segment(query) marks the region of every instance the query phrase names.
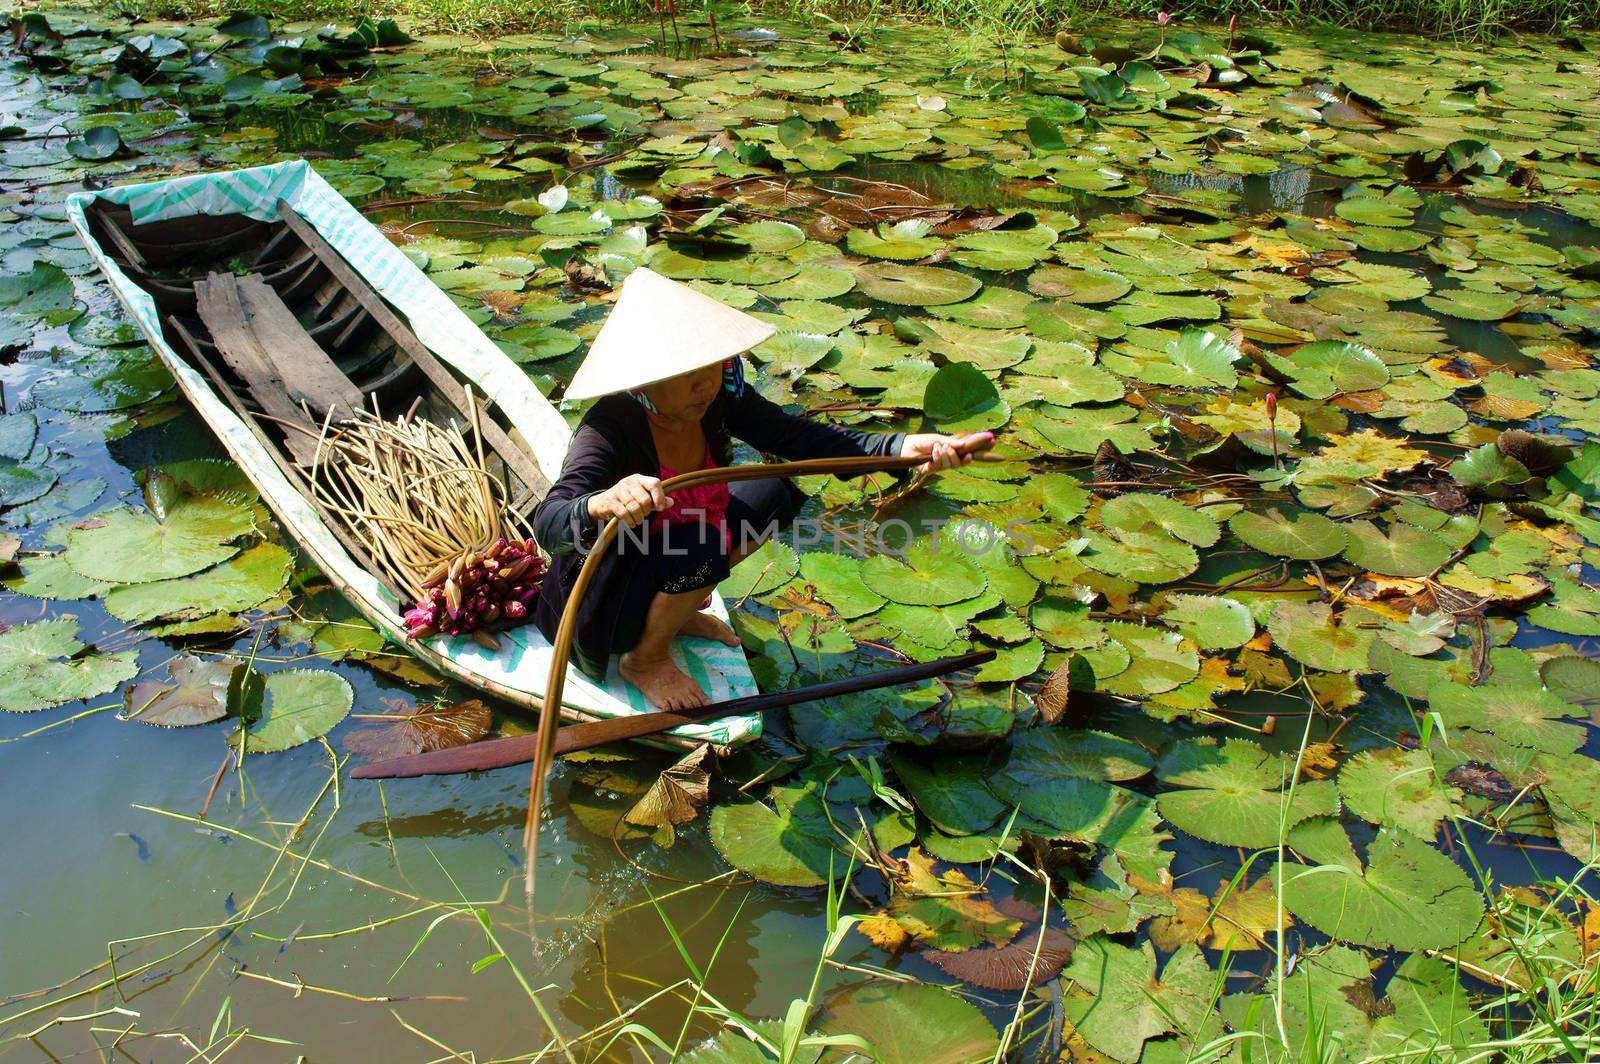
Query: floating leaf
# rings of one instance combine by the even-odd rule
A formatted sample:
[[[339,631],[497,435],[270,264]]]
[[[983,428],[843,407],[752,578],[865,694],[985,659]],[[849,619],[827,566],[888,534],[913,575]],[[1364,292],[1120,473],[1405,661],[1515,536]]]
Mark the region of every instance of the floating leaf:
[[[255,522],[248,508],[215,497],[199,496],[187,498],[160,520],[156,515],[123,509],[107,511],[68,534],[68,562],[82,576],[118,583],[150,582],[188,575],[232,557],[239,550],[230,542],[252,530]]]
[[[1483,899],[1464,872],[1450,859],[1409,833],[1382,830],[1368,847],[1366,867],[1362,867],[1337,821],[1311,821],[1291,832],[1290,843],[1297,851],[1315,838],[1319,867],[1286,864],[1271,874],[1281,877],[1284,904],[1300,919],[1334,938],[1361,945],[1405,950],[1454,949],[1471,934],[1483,917]]]
[[[1122,532],[1148,534],[1162,533],[1176,537],[1195,546],[1206,547],[1214,545],[1221,536],[1216,520],[1203,510],[1193,508],[1174,498],[1144,493],[1128,493],[1108,501],[1101,509],[1101,521],[1108,528]]]
[[[457,704],[419,707],[403,719],[392,724],[353,731],[344,737],[343,746],[349,752],[374,762],[459,746],[479,740],[487,734],[492,724],[492,711],[480,700],[472,699]]]
[[[1178,744],[1167,751],[1155,768],[1159,779],[1166,785],[1184,788],[1163,793],[1156,800],[1161,815],[1182,830],[1212,843],[1256,849],[1273,845],[1283,825],[1291,826],[1309,817],[1332,814],[1337,810],[1337,796],[1332,784],[1319,781],[1298,784],[1291,806],[1288,785],[1293,776],[1293,763],[1244,740],[1230,740],[1221,744],[1205,739]]]
[[[713,809],[709,819],[710,836],[715,847],[730,864],[756,879],[781,886],[814,887],[827,883],[830,867],[836,865],[836,874],[842,874],[845,864],[834,852],[834,835],[822,802],[810,788],[783,786],[773,788],[770,796],[773,806],[757,801],[722,804]]]
[[[138,673],[137,651],[125,651],[113,654],[82,654],[85,648],[75,635],[75,622],[69,618],[20,623],[0,633],[0,709],[11,712],[32,712],[106,693]]]
[[[897,265],[885,263],[874,263],[856,267],[853,271],[860,290],[871,298],[898,305],[934,306],[959,302],[974,295],[982,286],[978,279],[960,271],[935,267]]]
[[[1350,672],[1369,671],[1368,654],[1376,635],[1373,631],[1358,627],[1354,618],[1347,614],[1335,620],[1330,605],[1320,602],[1279,602],[1270,614],[1267,625],[1274,641],[1280,649],[1311,668],[1332,672]]]
[[[1255,632],[1255,624],[1249,609],[1241,602],[1226,597],[1185,594],[1169,595],[1167,608],[1162,615],[1162,619],[1202,649],[1230,649],[1238,647],[1251,639]]]
[[[1554,753],[1570,753],[1580,749],[1588,734],[1582,725],[1562,722],[1562,718],[1574,715],[1574,710],[1557,694],[1537,685],[1497,681],[1493,685],[1470,687],[1455,683],[1438,684],[1428,690],[1428,703],[1452,726],[1469,728],[1491,734],[1501,741],[1517,746]]]
[[[288,581],[292,560],[287,551],[275,544],[261,543],[218,565],[191,576],[115,587],[106,595],[106,610],[119,619],[131,622],[145,622],[155,618],[188,619],[219,612],[232,613],[254,608],[281,590]]]
[[[348,681],[330,670],[293,669],[273,672],[265,677],[266,702],[260,717],[249,725],[245,733],[245,752],[250,753],[271,753],[289,749],[323,736],[347,716],[353,705],[354,693]]]
[[[1247,545],[1266,554],[1297,560],[1320,560],[1340,553],[1346,547],[1346,533],[1341,525],[1323,516],[1307,511],[1273,509],[1260,513],[1241,511],[1229,520],[1229,530]]]
[[[878,1064],[964,1064],[993,1057],[1000,1048],[997,1032],[978,1007],[941,988],[926,984],[874,980],[830,997],[817,1020],[818,1030],[830,1035],[853,1035],[870,1044]]]
[[[998,427],[1006,422],[1010,415],[1009,407],[1000,397],[997,387],[983,372],[969,363],[955,362],[940,368],[927,382],[923,400],[924,412],[947,432],[972,431]]]
[[[146,724],[163,727],[186,727],[215,722],[228,715],[230,686],[237,664],[219,659],[204,659],[183,654],[168,663],[169,681],[147,680],[129,687],[124,695],[125,717]]]
[[[1325,399],[1339,392],[1357,392],[1381,388],[1390,381],[1390,370],[1370,349],[1345,341],[1317,341],[1303,345],[1287,355],[1266,354],[1267,362],[1289,379],[1292,389],[1310,399]]]
[[[1171,955],[1157,980],[1155,953],[1148,941],[1130,948],[1102,935],[1094,935],[1081,942],[1061,977],[1072,985],[1061,1003],[1078,1034],[1094,1048],[1116,1060],[1138,1060],[1148,1040],[1171,1031],[1197,1029],[1210,1010],[1210,985],[1214,977],[1197,947],[1187,945]]]
[[[916,605],[947,605],[974,597],[984,590],[987,583],[982,572],[965,553],[948,545],[941,549],[934,541],[918,541],[906,551],[903,559],[887,553],[874,555],[861,564],[862,580],[872,592],[894,602]]]
[[[1414,577],[1428,576],[1447,563],[1454,552],[1449,542],[1430,532],[1404,522],[1396,522],[1386,534],[1371,522],[1358,521],[1345,526],[1349,539],[1344,554],[1350,561],[1373,572],[1391,576]]]
[[[1432,760],[1425,750],[1386,749],[1364,752],[1349,760],[1338,775],[1339,793],[1350,811],[1375,824],[1392,824],[1430,842],[1436,837],[1438,825],[1450,813],[1451,799],[1449,791],[1437,781]]]

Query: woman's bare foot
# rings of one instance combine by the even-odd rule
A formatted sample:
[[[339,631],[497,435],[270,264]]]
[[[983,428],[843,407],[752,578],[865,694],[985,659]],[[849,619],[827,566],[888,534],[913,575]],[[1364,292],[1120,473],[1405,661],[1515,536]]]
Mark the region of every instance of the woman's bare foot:
[[[729,646],[740,646],[740,638],[729,624],[711,614],[696,612],[688,615],[679,631],[678,635],[711,639]]]
[[[705,705],[709,700],[702,688],[691,678],[681,671],[670,657],[640,660],[630,651],[623,654],[619,661],[619,671],[622,677],[641,691],[651,703],[663,710],[680,710]]]

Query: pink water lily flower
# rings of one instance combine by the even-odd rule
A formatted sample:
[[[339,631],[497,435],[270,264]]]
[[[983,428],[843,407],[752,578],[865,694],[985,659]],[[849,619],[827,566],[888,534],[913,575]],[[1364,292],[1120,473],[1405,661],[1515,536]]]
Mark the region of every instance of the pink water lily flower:
[[[1164,28],[1169,24],[1171,17],[1169,13],[1164,10],[1157,15],[1156,20],[1159,26]]]

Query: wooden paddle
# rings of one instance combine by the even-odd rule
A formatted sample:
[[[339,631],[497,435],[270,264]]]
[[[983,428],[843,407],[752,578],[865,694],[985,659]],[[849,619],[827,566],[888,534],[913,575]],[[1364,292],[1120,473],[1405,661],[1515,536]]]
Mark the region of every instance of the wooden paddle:
[[[927,662],[901,666],[866,675],[830,681],[798,689],[752,695],[679,711],[661,711],[564,726],[556,732],[554,756],[652,735],[687,724],[703,722],[932,678],[982,664],[995,658],[994,650],[980,650]],[[354,778],[394,778],[488,770],[533,761],[537,752],[537,735],[517,735],[374,762],[355,769]]]
[[[524,837],[525,849],[525,891],[531,907],[535,890],[540,818],[544,791],[556,749],[556,734],[567,664],[571,650],[579,606],[604,556],[616,539],[621,523],[614,517],[607,522],[584,561],[567,600],[553,643],[553,654],[537,732]],[[853,456],[729,467],[715,467],[681,474],[661,482],[663,492],[704,484],[824,474],[855,476],[876,472],[905,470],[924,464],[928,459],[916,456],[870,457]],[[992,434],[980,434],[965,442],[970,451],[985,451],[994,444]],[[987,456],[975,454],[977,460]]]

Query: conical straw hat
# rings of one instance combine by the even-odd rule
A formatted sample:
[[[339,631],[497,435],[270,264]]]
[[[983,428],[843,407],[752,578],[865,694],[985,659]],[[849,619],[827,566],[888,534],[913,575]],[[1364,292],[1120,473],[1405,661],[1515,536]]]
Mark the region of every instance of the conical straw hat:
[[[777,332],[776,327],[644,267],[636,267],[625,279],[618,299],[565,392],[566,399],[585,399],[635,388],[716,363],[750,349]]]

